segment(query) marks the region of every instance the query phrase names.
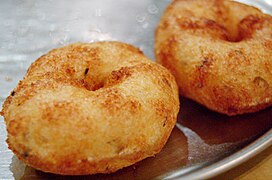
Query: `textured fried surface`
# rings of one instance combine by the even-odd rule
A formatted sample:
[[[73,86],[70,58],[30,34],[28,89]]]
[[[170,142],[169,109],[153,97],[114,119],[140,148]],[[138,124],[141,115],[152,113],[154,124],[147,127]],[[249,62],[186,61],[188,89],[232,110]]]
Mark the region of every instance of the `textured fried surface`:
[[[258,111],[272,104],[272,17],[264,14],[256,8],[235,2],[226,0],[175,0],[167,9],[162,17],[156,32],[155,51],[157,61],[169,69],[174,75],[178,83],[181,94],[198,102],[215,111],[230,115],[240,114]]]
[[[160,151],[166,142],[175,124],[179,108],[178,89],[173,76],[163,67],[150,61],[137,49],[129,45],[116,42],[101,42],[90,44],[74,44],[51,51],[34,62],[29,68],[25,77],[18,85],[4,103],[2,112],[7,126],[9,147],[19,158],[32,167],[48,172],[73,175],[101,173],[109,173],[130,165],[147,157],[152,156]]]

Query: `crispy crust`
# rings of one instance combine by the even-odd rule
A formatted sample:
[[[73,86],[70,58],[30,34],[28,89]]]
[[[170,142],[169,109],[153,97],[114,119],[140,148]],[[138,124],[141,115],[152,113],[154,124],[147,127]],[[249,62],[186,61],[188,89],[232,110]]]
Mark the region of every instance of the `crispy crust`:
[[[111,173],[159,152],[166,142],[175,124],[179,107],[178,88],[173,76],[163,67],[150,61],[138,49],[126,44],[115,42],[101,42],[89,44],[78,43],[52,50],[35,61],[28,70],[26,75],[3,104],[2,112],[7,126],[9,147],[22,161],[35,168],[47,172],[66,175],[78,175],[100,173]]]
[[[156,61],[169,69],[175,77],[179,86],[180,94],[196,101],[212,110],[229,115],[234,115],[246,113],[255,112],[265,108],[272,104],[272,63],[271,59],[272,55],[272,17],[263,13],[257,9],[240,3],[227,0],[176,0],[167,8],[155,33],[155,47]]]

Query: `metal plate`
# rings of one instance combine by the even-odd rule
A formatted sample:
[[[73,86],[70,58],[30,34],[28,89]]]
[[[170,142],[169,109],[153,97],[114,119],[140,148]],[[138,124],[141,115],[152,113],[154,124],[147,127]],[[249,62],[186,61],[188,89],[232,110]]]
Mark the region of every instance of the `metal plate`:
[[[25,73],[31,62],[51,49],[56,47],[75,42],[89,42],[107,40],[117,40],[132,44],[143,50],[146,55],[153,59],[153,37],[155,28],[164,9],[171,2],[167,0],[120,0],[116,1],[106,0],[101,1],[97,0],[72,0],[68,1],[64,0],[53,1],[47,0],[11,0],[1,2],[0,11],[0,96],[1,104]],[[168,142],[161,152],[156,157],[152,157],[142,161],[133,166],[125,168],[115,173],[107,175],[79,176],[71,178],[80,179],[90,178],[95,179],[140,179],[163,178],[178,178],[200,179],[212,177],[241,163],[272,144],[272,107],[258,113],[234,117],[228,117],[212,112],[197,104],[187,99],[181,98],[181,109],[177,125],[174,129]],[[35,170],[19,161],[8,148],[6,142],[6,129],[2,116],[0,122],[0,179],[48,179],[53,178],[62,179],[63,177]],[[272,4],[270,0],[239,0],[242,2],[257,6],[267,13],[272,13]]]

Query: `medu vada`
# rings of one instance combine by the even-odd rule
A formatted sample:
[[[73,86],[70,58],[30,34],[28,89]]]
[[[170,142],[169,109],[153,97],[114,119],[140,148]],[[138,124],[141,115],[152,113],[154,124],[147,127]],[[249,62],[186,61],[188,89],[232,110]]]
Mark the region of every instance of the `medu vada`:
[[[24,77],[3,104],[2,114],[6,123],[8,134],[7,140],[9,147],[17,156],[20,160],[37,169],[47,172],[66,175],[79,175],[101,173],[110,173],[135,163],[143,159],[154,155],[160,151],[166,142],[175,124],[179,108],[179,102],[178,87],[172,74],[164,67],[149,60],[143,53],[133,46],[118,42],[98,42],[96,43],[78,43],[55,49],[42,56],[31,65]]]
[[[228,0],[175,0],[165,11],[156,30],[155,37],[155,47],[156,61],[169,69],[175,77],[178,84],[181,95],[194,100],[212,110],[229,115],[235,115],[255,112],[272,105],[272,16],[263,13],[256,8],[240,3]]]

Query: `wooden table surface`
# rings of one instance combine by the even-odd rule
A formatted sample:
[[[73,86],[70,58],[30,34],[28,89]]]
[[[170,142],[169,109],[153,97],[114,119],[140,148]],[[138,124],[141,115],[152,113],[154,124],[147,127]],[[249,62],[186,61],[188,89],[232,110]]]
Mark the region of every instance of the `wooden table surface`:
[[[258,179],[268,180],[272,179],[272,146],[271,146],[256,156],[242,164],[234,168],[229,171],[211,179],[220,180],[234,179],[251,180],[260,180]]]

